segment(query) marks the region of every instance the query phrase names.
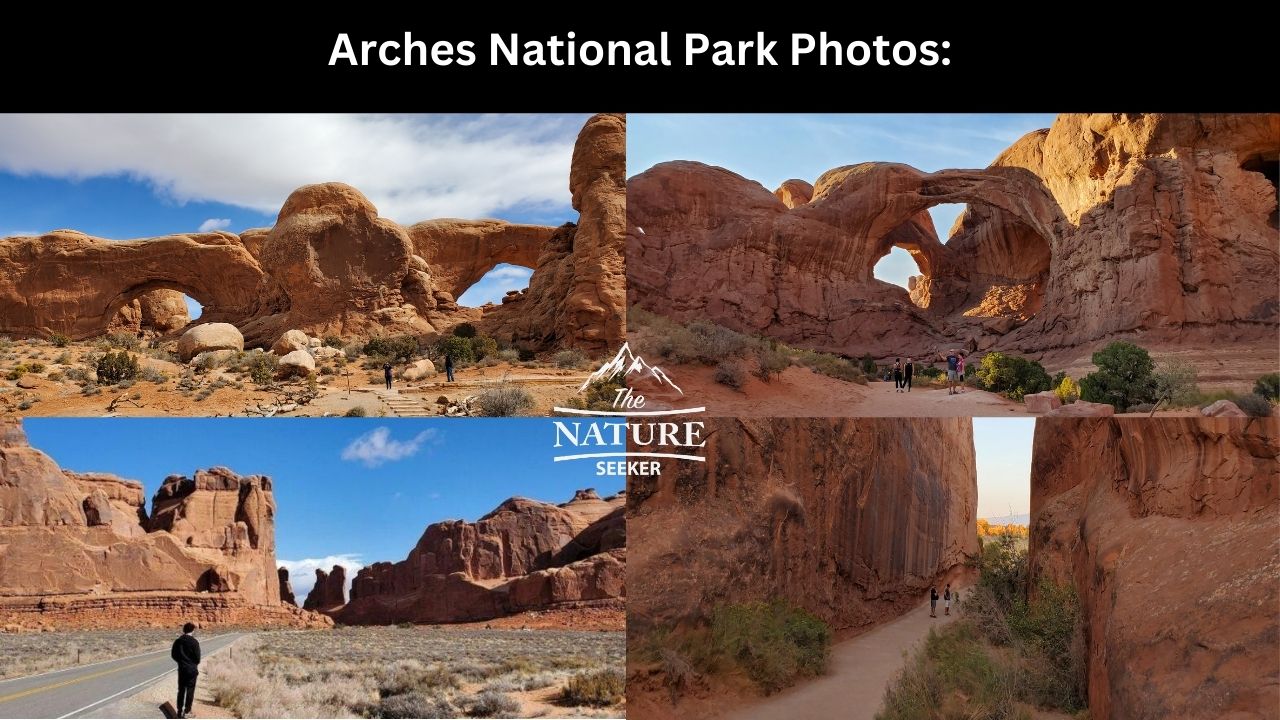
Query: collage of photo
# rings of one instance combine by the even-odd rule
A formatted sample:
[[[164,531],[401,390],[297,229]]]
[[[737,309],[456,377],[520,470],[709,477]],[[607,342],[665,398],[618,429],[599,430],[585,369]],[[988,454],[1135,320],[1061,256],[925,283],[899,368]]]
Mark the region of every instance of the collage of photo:
[[[600,114],[531,115],[0,114],[0,718],[632,718],[636,720],[1102,720],[1157,719],[1280,720],[1280,114]]]

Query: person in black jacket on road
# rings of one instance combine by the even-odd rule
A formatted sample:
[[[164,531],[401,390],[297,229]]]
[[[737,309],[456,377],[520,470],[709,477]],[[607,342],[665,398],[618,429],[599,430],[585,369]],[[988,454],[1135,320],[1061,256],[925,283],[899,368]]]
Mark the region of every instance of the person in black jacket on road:
[[[193,635],[196,628],[194,623],[188,622],[183,627],[183,634],[173,642],[171,657],[178,665],[178,688],[176,709],[180,718],[185,717],[191,713],[201,658],[200,644]]]

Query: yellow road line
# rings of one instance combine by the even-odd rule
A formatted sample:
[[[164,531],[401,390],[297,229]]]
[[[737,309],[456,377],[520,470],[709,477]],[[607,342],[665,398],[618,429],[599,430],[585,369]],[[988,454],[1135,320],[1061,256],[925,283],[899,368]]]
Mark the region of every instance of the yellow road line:
[[[59,688],[140,666],[153,662],[153,660],[145,660],[116,668],[102,671],[80,677],[22,691],[0,697],[0,704],[38,693]]]

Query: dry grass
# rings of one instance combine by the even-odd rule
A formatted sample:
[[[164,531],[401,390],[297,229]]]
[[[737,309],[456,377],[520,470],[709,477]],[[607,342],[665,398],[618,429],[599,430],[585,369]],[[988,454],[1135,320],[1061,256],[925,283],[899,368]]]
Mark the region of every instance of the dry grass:
[[[176,636],[176,631],[169,629],[139,629],[133,630],[76,631],[60,632],[7,634],[0,635],[0,679],[25,676],[74,666],[78,664],[93,663],[167,648]]]
[[[249,659],[210,667],[203,676],[217,703],[240,717],[623,717],[620,694],[602,709],[600,694],[580,699],[567,688],[584,685],[584,678],[615,672],[620,678],[625,666],[625,636],[620,632],[539,631],[379,627],[308,631],[261,632],[253,639]]]

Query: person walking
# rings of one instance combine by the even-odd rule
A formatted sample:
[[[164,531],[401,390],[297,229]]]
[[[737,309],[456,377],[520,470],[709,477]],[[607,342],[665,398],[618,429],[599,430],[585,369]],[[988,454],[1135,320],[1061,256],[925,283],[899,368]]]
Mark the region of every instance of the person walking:
[[[948,583],[944,591],[944,614],[949,616],[951,607],[952,594]]]
[[[178,669],[177,678],[178,684],[176,709],[179,718],[185,718],[191,713],[199,670],[198,669],[201,659],[201,649],[198,641],[193,634],[196,629],[195,623],[187,622],[183,627],[183,634],[174,641],[171,651],[171,658],[177,663]]]
[[[936,608],[939,597],[936,587],[930,587],[930,618],[936,618]]]
[[[904,384],[902,367],[900,358],[896,358],[893,367],[893,376],[895,384],[895,392],[903,392]]]
[[[446,372],[447,380],[449,382],[454,382],[454,363],[451,354],[446,353],[444,360],[444,364]]]
[[[955,350],[951,349],[944,358],[947,364],[948,394],[956,394],[956,384],[958,376],[958,366],[960,359],[959,353]]]
[[[909,357],[904,367],[904,384],[906,392],[911,392],[912,380],[914,372],[914,365],[911,357]]]
[[[384,363],[383,367],[385,384],[387,390],[392,390],[392,381],[393,377],[392,373],[393,367],[389,361]]]
[[[964,354],[960,354],[958,360],[957,366],[958,380],[957,392],[962,392],[966,369],[966,357]]]

